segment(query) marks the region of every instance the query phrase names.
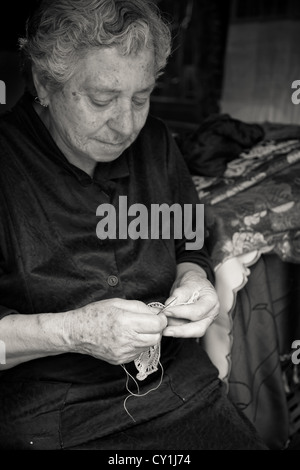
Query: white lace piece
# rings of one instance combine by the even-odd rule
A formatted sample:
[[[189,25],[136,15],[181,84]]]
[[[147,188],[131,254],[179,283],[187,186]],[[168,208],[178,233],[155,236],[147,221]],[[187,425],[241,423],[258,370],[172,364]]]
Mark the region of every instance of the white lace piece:
[[[143,380],[147,378],[150,374],[158,370],[158,366],[160,358],[160,344],[155,345],[150,347],[147,351],[140,354],[138,358],[134,360],[135,365],[139,372],[135,377],[139,380]]]
[[[138,371],[136,378],[141,381],[145,379],[151,374],[157,371],[160,359],[160,343],[154,346],[150,346],[148,350],[141,353],[139,357],[134,360],[135,365]],[[160,309],[158,313],[162,310],[165,306],[159,302],[153,302],[148,304],[148,306],[158,308]]]

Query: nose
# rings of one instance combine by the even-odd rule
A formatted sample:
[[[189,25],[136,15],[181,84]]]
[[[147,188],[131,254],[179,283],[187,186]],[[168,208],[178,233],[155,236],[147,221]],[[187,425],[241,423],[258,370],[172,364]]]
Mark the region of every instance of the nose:
[[[134,117],[132,108],[131,104],[127,103],[119,106],[116,110],[114,117],[110,118],[108,122],[109,127],[120,134],[125,137],[129,137],[133,133],[134,129]]]

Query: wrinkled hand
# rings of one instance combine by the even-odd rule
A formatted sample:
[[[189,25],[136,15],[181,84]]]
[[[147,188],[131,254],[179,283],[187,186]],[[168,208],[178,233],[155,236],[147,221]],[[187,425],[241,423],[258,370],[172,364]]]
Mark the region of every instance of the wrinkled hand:
[[[165,314],[156,315],[158,309],[154,309],[139,301],[119,299],[115,298],[96,302],[70,312],[66,321],[65,328],[69,328],[71,339],[73,352],[88,354],[115,365],[131,362],[144,351],[160,342],[162,336],[162,332],[168,323]]]
[[[217,316],[219,311],[219,303],[217,294],[212,284],[202,275],[195,271],[189,271],[182,276],[174,285],[171,292],[171,296],[166,300],[165,305],[173,303],[163,311],[168,320],[168,325],[163,332],[163,336],[170,336],[186,338],[193,337],[202,337],[205,333],[207,329]]]

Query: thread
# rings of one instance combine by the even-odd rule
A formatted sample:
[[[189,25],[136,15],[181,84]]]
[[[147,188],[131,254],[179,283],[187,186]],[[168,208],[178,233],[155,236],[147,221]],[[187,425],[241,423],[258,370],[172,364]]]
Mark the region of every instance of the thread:
[[[158,363],[161,369],[161,375],[160,380],[157,386],[148,390],[147,392],[141,394],[140,391],[139,386],[137,382],[133,376],[128,372],[124,364],[121,364],[121,366],[124,370],[126,373],[127,378],[126,379],[126,388],[129,393],[129,394],[124,400],[123,405],[124,409],[133,422],[137,422],[136,421],[129,411],[126,405],[127,401],[130,397],[143,397],[154,391],[158,389],[162,383],[164,374],[164,370],[162,365],[160,361],[158,361]],[[134,382],[137,388],[138,393],[135,393],[130,390],[129,385],[129,378],[131,378]]]
[[[126,388],[129,394],[125,399],[123,405],[126,412],[133,421],[136,422],[135,420],[128,410],[126,405],[127,401],[130,397],[141,397],[145,396],[151,392],[157,390],[161,384],[163,379],[164,371],[163,367],[160,361],[160,344],[149,347],[148,351],[141,353],[139,357],[133,361],[138,371],[136,378],[140,380],[144,380],[149,375],[158,370],[159,365],[161,369],[161,377],[158,385],[155,387],[140,395],[139,385],[133,376],[128,372],[124,364],[121,364],[121,367],[125,370],[127,376],[126,381]],[[160,313],[175,301],[178,299],[174,298],[166,306],[159,302],[152,302],[147,305],[151,307],[155,307],[160,309],[157,313]],[[129,388],[129,377],[133,380],[137,388],[137,393],[133,393]]]

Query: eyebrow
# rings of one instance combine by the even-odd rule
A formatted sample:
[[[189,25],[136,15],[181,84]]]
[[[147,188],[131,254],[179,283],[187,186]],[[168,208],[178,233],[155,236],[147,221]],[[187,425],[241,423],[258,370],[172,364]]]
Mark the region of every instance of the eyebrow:
[[[90,92],[109,93],[118,93],[123,90],[121,90],[117,88],[112,88],[104,86],[98,87],[88,86],[86,89],[86,91]],[[140,90],[137,90],[136,93],[143,93],[152,92],[156,85],[156,82],[153,82],[152,84],[145,88]]]

